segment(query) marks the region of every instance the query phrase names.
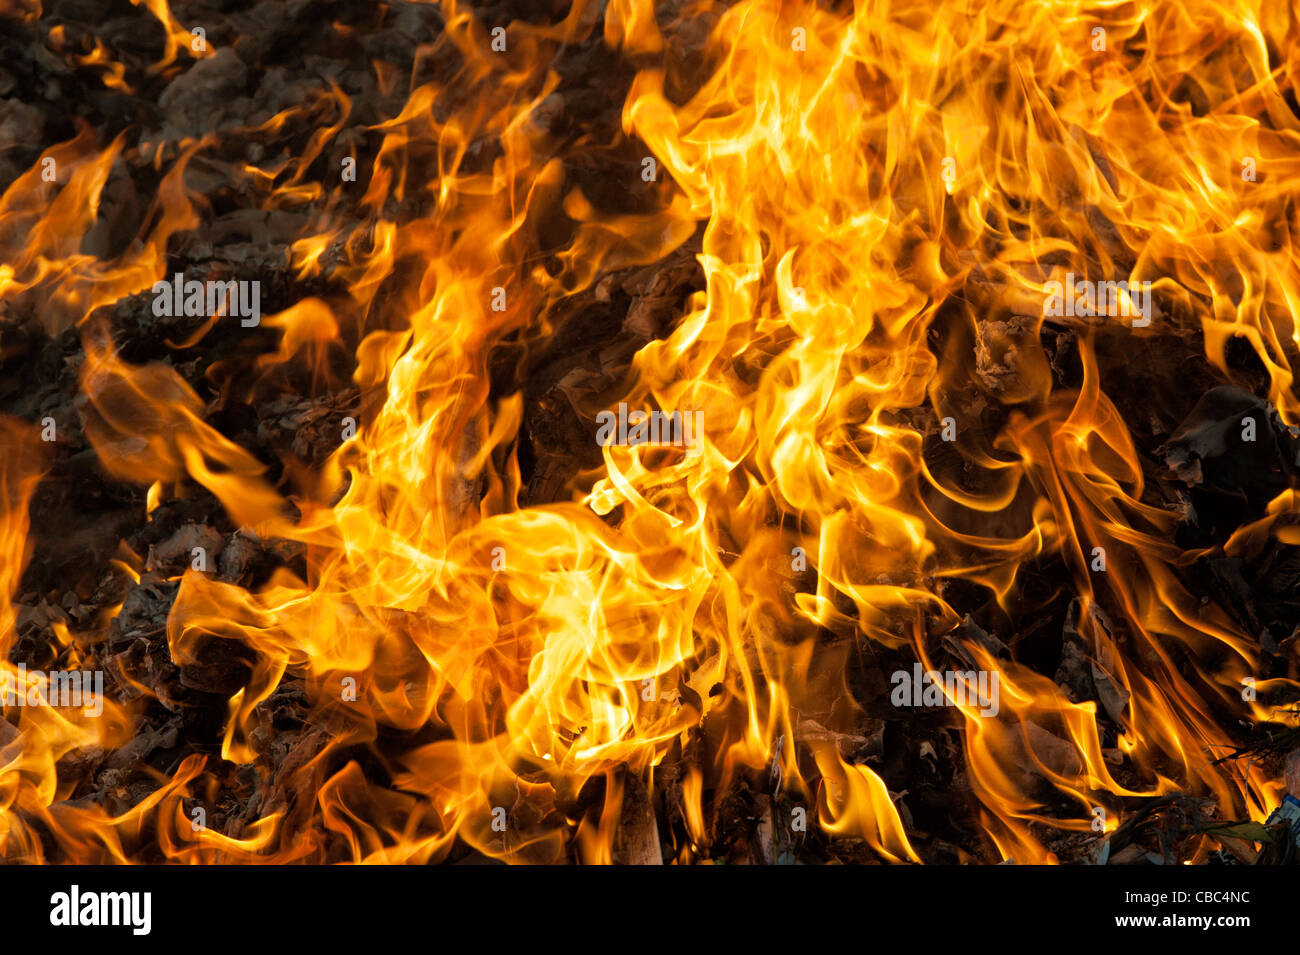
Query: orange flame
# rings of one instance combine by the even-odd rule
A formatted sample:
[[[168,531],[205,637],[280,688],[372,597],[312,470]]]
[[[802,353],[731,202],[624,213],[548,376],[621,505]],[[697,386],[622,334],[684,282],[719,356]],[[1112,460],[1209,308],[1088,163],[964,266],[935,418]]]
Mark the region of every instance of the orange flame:
[[[197,227],[208,209],[185,189],[185,166],[216,141],[186,142],[131,250],[109,260],[82,252],[114,163],[159,153],[95,144],[89,130],[43,153],[60,172],[49,184],[38,162],[0,198],[0,300],[47,294],[40,316],[50,331],[82,327],[81,425],[107,475],[140,486],[142,518],[195,484],[213,495],[234,527],[304,555],[248,587],[193,567],[178,577],[165,632],[172,663],[185,670],[217,651],[243,663],[220,733],[220,761],[256,768],[266,785],[243,818],[195,829],[190,812],[220,790],[219,760],[191,753],[143,799],[116,809],[73,805],[54,764],[82,746],[122,746],[141,717],[123,704],[96,727],[47,709],[23,712],[12,740],[0,739],[0,820],[10,858],[43,858],[38,820],[74,861],[135,861],[146,837],[173,862],[435,862],[463,846],[513,862],[617,861],[621,825],[639,798],[673,807],[679,827],[656,834],[677,862],[710,858],[721,804],[740,782],[781,776],[771,795],[800,804],[828,840],[862,840],[884,862],[920,862],[928,847],[909,827],[888,771],[838,747],[874,706],[847,675],[855,660],[906,659],[938,671],[937,640],[999,682],[998,713],[950,697],[987,858],[1057,862],[1053,831],[1088,832],[1100,806],[1111,832],[1135,800],[1181,791],[1209,797],[1224,817],[1264,819],[1283,791],[1264,769],[1215,762],[1236,744],[1234,718],[1294,725],[1283,709],[1238,698],[1237,687],[1264,666],[1255,634],[1190,588],[1184,572],[1207,554],[1176,543],[1180,515],[1149,484],[1141,443],[1106,380],[1108,351],[1190,340],[1226,381],[1233,339],[1254,349],[1267,397],[1287,424],[1300,417],[1292,386],[1298,277],[1285,223],[1293,196],[1295,118],[1279,83],[1296,52],[1285,16],[1260,3],[1168,3],[1094,11],[1079,5],[860,4],[848,15],[776,0],[688,4],[671,23],[644,0],[613,0],[604,11],[603,42],[635,67],[617,144],[552,131],[567,92],[553,58],[596,32],[602,4],[578,2],[558,25],[512,24],[496,35],[463,4],[446,0],[440,50],[463,65],[453,80],[414,85],[401,111],[367,129],[381,141],[362,183],[311,182],[310,170],[352,118],[352,104],[339,87],[242,134],[272,137],[291,123],[321,123],[298,157],[238,169],[266,213],[309,208],[315,215],[291,246],[293,274],[337,289],[299,298],[263,323],[278,344],[255,360],[256,390],[297,364],[330,385],[329,357],[345,342],[355,352],[356,428],[318,470],[287,461],[283,480],[207,419],[211,410],[173,365],[124,361],[95,312],[168,276],[168,239]],[[642,334],[628,374],[573,404],[585,422],[610,406],[690,413],[696,445],[612,443],[550,503],[526,505],[519,453],[530,395],[492,383],[498,355],[536,356],[578,302],[601,299],[603,277],[684,253],[698,234],[703,283],[664,335]],[[1100,697],[1080,702],[1020,653],[1029,633],[1002,633],[1003,656],[962,630],[957,588],[985,593],[993,620],[1033,618],[1026,568],[1056,566],[1075,639]],[[21,425],[3,424],[0,464],[0,640],[12,648],[30,498],[43,470]],[[1043,299],[1068,276],[1151,284],[1154,324],[1126,315],[1047,315]],[[587,154],[634,155],[627,207],[612,212],[575,185],[571,165]],[[1300,541],[1293,490],[1223,543],[1229,556]],[[275,752],[272,702],[294,680],[302,684],[304,729],[289,755]],[[147,2],[168,33],[162,71],[191,40],[162,0]],[[123,76],[101,45],[77,61]],[[1077,350],[1064,371],[1049,344],[1058,334]],[[1294,692],[1291,677],[1262,681],[1264,693]],[[55,629],[66,650],[88,638]]]

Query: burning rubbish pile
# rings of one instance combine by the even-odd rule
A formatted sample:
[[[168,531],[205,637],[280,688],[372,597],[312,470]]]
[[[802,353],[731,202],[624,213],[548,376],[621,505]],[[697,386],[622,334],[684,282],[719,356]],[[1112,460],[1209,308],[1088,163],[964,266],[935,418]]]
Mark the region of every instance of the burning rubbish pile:
[[[0,37],[0,830],[6,862],[1014,863],[1294,863],[1300,790],[1300,402],[1293,389],[1300,279],[1289,225],[1300,188],[1300,29],[1284,4],[1161,1],[1139,4],[706,2],[444,2],[7,0]]]

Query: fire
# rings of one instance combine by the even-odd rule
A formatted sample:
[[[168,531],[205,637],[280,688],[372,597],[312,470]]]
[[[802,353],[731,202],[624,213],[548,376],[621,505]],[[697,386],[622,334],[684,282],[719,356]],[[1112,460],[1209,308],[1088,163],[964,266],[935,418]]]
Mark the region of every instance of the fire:
[[[339,85],[238,134],[259,138],[310,127],[302,155],[223,165],[265,215],[302,215],[283,266],[310,292],[266,308],[251,369],[214,363],[209,401],[172,364],[129,362],[106,317],[114,304],[172,280],[168,242],[197,229],[213,205],[187,185],[186,170],[220,148],[217,136],[168,144],[81,132],[33,164],[0,198],[0,301],[32,307],[49,334],[78,329],[79,428],[106,476],[138,487],[140,523],[159,519],[167,502],[210,493],[232,529],[289,556],[252,584],[195,567],[165,573],[122,544],[111,565],[129,587],[167,592],[166,651],[182,673],[232,659],[222,724],[211,741],[112,806],[78,803],[56,764],[87,747],[120,750],[151,713],[177,709],[116,650],[110,616],[88,631],[53,626],[64,659],[109,669],[129,691],[94,721],[55,708],[6,711],[0,748],[0,823],[6,858],[114,862],[433,862],[464,846],[508,862],[617,861],[633,824],[678,863],[713,858],[724,804],[739,790],[762,791],[770,827],[804,819],[822,838],[890,863],[922,862],[934,849],[862,730],[913,716],[880,709],[891,669],[994,673],[997,707],[941,690],[977,835],[966,861],[1057,862],[1061,833],[1111,832],[1142,800],[1186,792],[1226,819],[1265,819],[1285,790],[1260,764],[1219,760],[1241,745],[1240,721],[1294,727],[1295,667],[1270,671],[1257,632],[1197,586],[1200,563],[1299,544],[1297,499],[1284,480],[1221,540],[1185,541],[1173,492],[1152,482],[1167,396],[1153,396],[1151,421],[1133,421],[1133,383],[1150,385],[1159,353],[1241,385],[1241,348],[1282,424],[1300,423],[1291,370],[1300,341],[1291,318],[1300,290],[1286,219],[1293,195],[1290,27],[1268,4],[1156,3],[1147,7],[858,3],[850,13],[773,0],[674,3],[671,17],[643,0],[578,2],[556,25],[481,23],[466,5],[446,0],[438,45],[460,70],[413,86],[402,108],[364,130],[378,146],[364,176],[316,176],[357,108]],[[673,256],[696,259],[703,281],[664,330],[641,333],[628,372],[570,400],[585,426],[618,408],[618,439],[591,444],[600,462],[543,503],[531,501],[520,448],[530,443],[528,373],[580,303],[609,303],[607,276]],[[271,467],[214,421],[215,410],[265,397],[295,375],[349,401],[338,447],[324,461]],[[50,465],[29,422],[0,421],[0,642],[14,650],[32,497]],[[556,51],[595,38],[634,70],[613,146],[586,129],[560,133],[566,91]],[[84,252],[115,164],[156,164],[162,183],[129,248],[110,258]],[[573,168],[607,155],[622,156],[632,197],[616,211],[575,184]],[[242,815],[192,824],[234,778],[249,766],[261,789]],[[167,36],[155,74],[180,70],[192,36],[161,0],[147,2]],[[134,80],[95,38],[63,53],[124,92]],[[630,408],[665,435],[678,412],[692,440],[638,440]],[[277,752],[276,719],[301,723],[292,754]],[[192,348],[230,316],[212,316],[171,348]],[[644,811],[653,800],[674,810],[671,832]],[[1060,624],[1049,666],[1039,622]],[[1078,700],[1072,673],[1085,673],[1096,697]]]

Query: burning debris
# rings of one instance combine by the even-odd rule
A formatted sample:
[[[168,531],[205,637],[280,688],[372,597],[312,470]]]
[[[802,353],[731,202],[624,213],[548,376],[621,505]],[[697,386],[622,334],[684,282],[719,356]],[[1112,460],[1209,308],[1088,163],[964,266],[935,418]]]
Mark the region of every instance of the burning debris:
[[[1294,30],[1265,3],[1234,19],[1202,0],[1059,13],[1048,5],[873,4],[614,0],[571,4],[243,0],[230,3],[0,3],[0,369],[0,838],[10,863],[350,862],[1292,864],[1299,860],[1300,402],[1293,389],[1297,281],[1286,223],[1296,199]],[[71,887],[61,924],[149,924],[149,910]]]

